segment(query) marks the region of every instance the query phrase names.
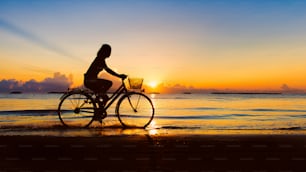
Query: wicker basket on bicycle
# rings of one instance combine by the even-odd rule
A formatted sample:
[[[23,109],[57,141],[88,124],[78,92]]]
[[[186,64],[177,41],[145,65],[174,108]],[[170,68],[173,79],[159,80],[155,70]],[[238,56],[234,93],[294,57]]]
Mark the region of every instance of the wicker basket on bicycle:
[[[130,89],[141,89],[142,88],[143,78],[128,78]]]

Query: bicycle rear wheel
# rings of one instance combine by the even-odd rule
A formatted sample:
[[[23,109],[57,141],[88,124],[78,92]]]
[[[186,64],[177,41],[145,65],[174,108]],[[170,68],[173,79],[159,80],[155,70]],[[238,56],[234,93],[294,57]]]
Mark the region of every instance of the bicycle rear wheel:
[[[121,124],[125,127],[139,127],[144,128],[148,126],[153,119],[154,115],[154,107],[152,101],[145,95],[141,93],[136,92],[132,92],[125,95],[120,98],[117,104],[116,111],[117,116]]]
[[[91,124],[93,120],[94,112],[96,105],[90,95],[83,93],[68,93],[68,94],[64,96],[59,104],[58,108],[58,112],[59,118],[63,125],[69,127],[87,127]]]

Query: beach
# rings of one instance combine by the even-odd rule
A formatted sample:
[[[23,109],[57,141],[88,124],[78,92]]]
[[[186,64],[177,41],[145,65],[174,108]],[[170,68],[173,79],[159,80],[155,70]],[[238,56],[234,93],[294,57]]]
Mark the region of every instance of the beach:
[[[290,135],[278,134],[274,135],[264,134],[225,134],[213,135],[159,135],[155,136],[145,135],[126,135],[91,137],[66,137],[44,136],[1,136],[0,152],[1,152],[0,170],[4,171],[306,171],[306,135]]]
[[[108,110],[108,117],[104,119],[102,124],[95,122],[88,128],[79,128],[67,129],[60,123],[56,110],[61,95],[50,94],[22,94],[18,95],[0,94],[0,171],[14,171],[23,172],[28,171],[48,172],[69,171],[73,172],[90,171],[122,171],[126,172],[141,171],[150,171],[154,172],[171,171],[183,172],[188,171],[212,172],[219,171],[235,172],[246,171],[258,172],[275,171],[279,172],[306,171],[306,95],[237,95],[193,94],[149,95],[153,102],[156,110],[154,120],[146,129],[134,128],[128,129],[122,128],[113,109]]]

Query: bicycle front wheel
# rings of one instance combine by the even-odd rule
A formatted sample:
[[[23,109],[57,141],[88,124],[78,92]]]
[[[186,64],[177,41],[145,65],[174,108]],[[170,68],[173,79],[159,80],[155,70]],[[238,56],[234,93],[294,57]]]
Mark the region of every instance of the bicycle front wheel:
[[[154,107],[152,101],[145,95],[141,93],[136,92],[132,92],[125,95],[120,98],[117,104],[116,111],[116,113],[121,124],[125,127],[139,127],[144,128],[148,126],[153,119],[154,115]]]
[[[58,112],[59,118],[63,125],[69,127],[87,127],[91,124],[93,120],[94,112],[96,105],[93,100],[92,97],[86,94],[82,93],[68,93],[68,94],[64,96],[59,104],[58,108]]]

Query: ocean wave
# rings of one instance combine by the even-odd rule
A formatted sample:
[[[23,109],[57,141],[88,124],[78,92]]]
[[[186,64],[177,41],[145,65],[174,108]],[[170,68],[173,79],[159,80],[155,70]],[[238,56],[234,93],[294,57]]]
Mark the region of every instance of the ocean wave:
[[[156,129],[201,129],[201,127],[186,126],[163,126],[159,128]]]
[[[289,127],[285,128],[277,128],[277,130],[303,130],[306,128],[304,127]]]
[[[248,131],[255,130],[259,131],[262,130],[269,130],[273,131],[282,130],[286,131],[287,130],[292,130],[296,131],[301,130],[305,130],[306,128],[304,127],[297,126],[293,127],[289,127],[273,128],[250,128],[247,126],[241,126],[233,128],[231,127],[225,128],[227,127],[217,128],[209,128],[202,126],[185,126],[169,125],[165,125],[155,129],[174,129],[191,130],[224,130],[222,131],[231,130],[250,130]]]
[[[274,109],[262,108],[258,108],[256,109],[249,109],[249,111],[265,112],[306,112],[306,110],[289,109]]]
[[[185,97],[181,97],[177,96],[179,97],[159,97],[154,99],[168,100],[186,100],[191,99],[193,98]]]
[[[94,126],[86,128],[80,127],[74,127],[68,128],[62,125],[57,123],[52,123],[54,124],[44,125],[29,125],[31,124],[25,125],[27,124],[19,125],[4,125],[0,126],[0,132],[2,132],[10,130],[30,130],[34,131],[53,130],[71,131],[76,130],[98,130],[103,129],[101,130],[107,129],[105,130],[112,129],[140,129],[136,127],[134,128],[123,128],[122,125],[115,124],[113,125],[104,126],[98,127]],[[196,126],[176,125],[165,125],[161,126],[157,126],[153,128],[144,129],[144,130],[157,129],[170,129],[177,130],[175,129],[190,130],[225,130],[223,131],[230,130],[272,130],[270,131],[277,130],[292,130],[297,131],[302,130],[306,130],[306,127],[297,126],[289,127],[274,127],[276,128],[270,127],[254,127],[243,126],[233,127],[220,127],[218,128],[210,126],[211,127],[203,126]]]
[[[262,108],[247,109],[243,109],[227,108],[211,107],[204,107],[206,106],[201,107],[201,106],[199,107],[182,108],[181,109],[189,110],[200,111],[218,110],[222,110],[235,111],[242,111],[265,112],[306,112],[306,108],[305,110],[303,109],[278,109]],[[176,108],[174,109],[178,109],[180,108]]]
[[[304,115],[290,115],[287,117],[294,118],[306,118],[306,114],[302,114]]]
[[[224,114],[222,115],[196,115],[180,116],[176,116],[170,115],[172,116],[166,116],[168,115],[162,116],[157,115],[153,118],[166,119],[191,119],[189,120],[204,119],[208,120],[211,119],[233,119],[237,117],[250,117],[263,116],[261,115],[245,114]]]
[[[199,109],[199,111],[212,110],[221,110],[225,108],[221,108],[209,107],[193,107],[191,108],[182,108],[185,109],[190,110],[194,110],[198,111]]]
[[[8,115],[25,116],[44,116],[57,115],[57,110],[53,109],[45,109],[43,110],[18,110],[4,111],[0,111],[0,115]]]

